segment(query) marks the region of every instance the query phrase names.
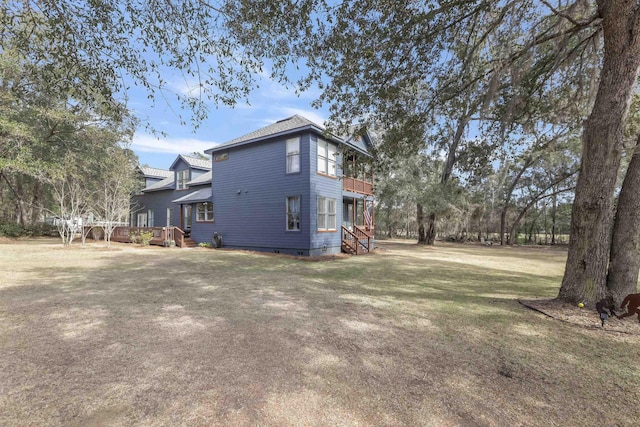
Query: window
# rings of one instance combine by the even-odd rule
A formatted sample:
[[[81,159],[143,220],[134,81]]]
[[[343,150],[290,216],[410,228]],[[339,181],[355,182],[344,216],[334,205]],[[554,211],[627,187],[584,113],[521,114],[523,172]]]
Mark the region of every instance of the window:
[[[166,224],[168,227],[173,225],[173,208],[167,208],[167,214],[166,216],[167,222]]]
[[[149,209],[147,213],[147,219],[148,227],[152,227],[155,225],[154,220],[154,211],[151,209]]]
[[[189,205],[184,205],[183,210],[183,229],[186,231],[191,229],[192,223],[192,207],[189,203]]]
[[[336,176],[336,164],[337,148],[334,144],[321,140],[317,140],[317,162],[318,164],[317,169],[318,173],[325,174],[331,176]]]
[[[214,220],[213,213],[213,202],[203,202],[197,204],[196,215],[196,221],[201,222],[208,221],[210,222]]]
[[[317,216],[317,230],[336,230],[336,200],[331,198],[319,197],[318,196]]]
[[[188,169],[186,170],[178,171],[177,174],[177,190],[180,190],[187,189],[187,183],[189,180],[190,174]]]
[[[286,173],[296,173],[300,172],[300,138],[294,138],[286,141]]]
[[[147,227],[147,214],[145,213],[141,213],[137,214],[137,227]]]
[[[224,161],[228,159],[228,152],[221,152],[223,153],[219,153],[215,154],[214,159],[215,163],[216,162]]]
[[[287,231],[300,231],[300,196],[294,196],[292,197],[287,197],[286,202],[287,224]]]

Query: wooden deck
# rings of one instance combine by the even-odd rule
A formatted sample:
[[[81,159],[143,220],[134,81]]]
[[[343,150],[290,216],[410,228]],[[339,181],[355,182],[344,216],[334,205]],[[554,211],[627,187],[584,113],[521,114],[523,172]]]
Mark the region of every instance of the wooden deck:
[[[116,242],[131,243],[132,241],[131,236],[136,235],[141,232],[153,232],[153,236],[150,242],[151,245],[170,246],[173,241],[176,247],[186,247],[185,235],[184,231],[177,227],[128,227],[118,226],[114,231],[111,240]]]

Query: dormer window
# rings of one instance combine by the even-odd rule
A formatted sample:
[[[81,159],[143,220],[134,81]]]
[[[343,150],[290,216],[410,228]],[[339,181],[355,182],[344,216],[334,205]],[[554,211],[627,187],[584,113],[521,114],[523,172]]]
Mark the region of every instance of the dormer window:
[[[177,190],[183,190],[188,188],[187,183],[190,179],[190,170],[186,170],[178,171],[177,174]]]

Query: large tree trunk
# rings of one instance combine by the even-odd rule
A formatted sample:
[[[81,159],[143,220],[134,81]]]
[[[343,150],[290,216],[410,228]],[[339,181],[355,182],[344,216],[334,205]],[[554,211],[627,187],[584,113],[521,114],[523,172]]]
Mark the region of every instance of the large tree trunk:
[[[424,212],[423,207],[419,202],[417,205],[417,216],[416,214],[418,229],[418,244],[427,244],[426,231],[424,223]]]
[[[640,135],[636,146],[623,183],[618,202],[611,247],[609,270],[607,280],[607,287],[608,291],[618,303],[627,295],[631,293],[637,293],[637,286],[640,267]]]
[[[614,190],[620,162],[626,119],[640,64],[640,28],[637,2],[625,0],[599,0],[598,4],[602,22],[604,41],[604,58],[600,82],[593,109],[584,127],[581,170],[578,179],[572,213],[570,241],[565,273],[558,297],[566,302],[594,302],[605,296],[607,270],[609,259],[613,213]]]
[[[551,245],[555,245],[556,241],[556,236],[557,214],[557,197],[555,194],[553,197],[552,208],[551,221],[552,219],[551,234]]]
[[[505,204],[501,212],[500,229],[500,243],[503,247],[507,243],[505,238],[506,230],[506,220],[508,208]]]
[[[425,238],[426,238],[426,244],[429,245],[434,245],[435,241],[436,233],[435,225],[436,219],[436,214],[432,212],[429,216],[428,221],[428,225]]]

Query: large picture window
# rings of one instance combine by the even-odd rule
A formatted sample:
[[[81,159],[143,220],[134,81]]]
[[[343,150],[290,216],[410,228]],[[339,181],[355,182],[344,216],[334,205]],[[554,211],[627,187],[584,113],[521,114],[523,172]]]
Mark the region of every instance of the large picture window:
[[[287,197],[286,202],[286,211],[287,231],[300,231],[300,196],[294,196],[292,197]]]
[[[213,211],[213,202],[203,202],[197,204],[196,215],[196,221],[201,222],[209,221],[210,222],[214,220]]]
[[[323,140],[317,140],[317,172],[331,176],[336,176],[336,166],[337,146],[333,144]]]
[[[296,173],[300,172],[300,138],[294,138],[286,140],[286,173]]]
[[[187,183],[190,179],[190,172],[187,168],[187,170],[178,171],[177,174],[177,190],[180,190],[187,189]]]
[[[318,197],[317,216],[317,229],[320,230],[325,231],[329,230],[332,231],[336,230],[337,225],[336,218],[336,199],[323,197]]]

